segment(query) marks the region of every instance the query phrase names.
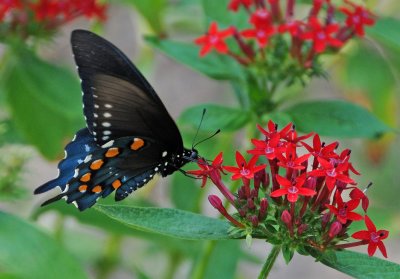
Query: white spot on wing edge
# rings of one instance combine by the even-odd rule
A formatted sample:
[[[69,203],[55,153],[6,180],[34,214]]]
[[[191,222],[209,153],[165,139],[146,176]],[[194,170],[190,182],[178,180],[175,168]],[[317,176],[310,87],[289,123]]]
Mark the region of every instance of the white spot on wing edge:
[[[102,126],[105,127],[110,127],[111,125],[111,123],[107,122],[102,122]]]
[[[106,118],[110,118],[112,116],[111,113],[107,112],[106,112],[102,115]]]
[[[103,135],[110,135],[111,133],[112,132],[108,130],[104,130],[103,133]]]
[[[168,156],[166,155],[168,154],[167,151],[165,151],[162,153],[162,157]]]
[[[107,108],[111,108],[114,107],[110,104],[105,104],[104,106]]]
[[[83,162],[86,163],[90,161],[92,157],[92,155],[90,154],[86,156]]]
[[[106,143],[101,146],[103,148],[107,148],[113,146],[114,142],[114,140],[112,140]]]

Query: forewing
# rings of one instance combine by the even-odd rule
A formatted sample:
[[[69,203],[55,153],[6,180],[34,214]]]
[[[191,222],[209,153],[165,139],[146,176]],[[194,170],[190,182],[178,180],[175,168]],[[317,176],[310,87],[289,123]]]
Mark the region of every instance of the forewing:
[[[168,147],[168,151],[181,153],[183,146],[179,130],[154,90],[129,59],[116,47],[106,40],[88,31],[76,30],[72,32],[71,40],[72,48],[82,83],[84,111],[88,128],[93,135],[97,143],[101,145],[112,139],[126,136],[139,135],[152,138]]]

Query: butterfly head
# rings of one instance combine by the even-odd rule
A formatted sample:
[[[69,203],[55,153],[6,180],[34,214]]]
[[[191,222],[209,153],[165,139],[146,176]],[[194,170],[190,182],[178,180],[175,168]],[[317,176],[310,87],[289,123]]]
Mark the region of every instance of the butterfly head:
[[[187,162],[197,162],[199,158],[199,154],[197,150],[193,148],[191,149],[187,149],[185,148],[183,155],[183,159]]]

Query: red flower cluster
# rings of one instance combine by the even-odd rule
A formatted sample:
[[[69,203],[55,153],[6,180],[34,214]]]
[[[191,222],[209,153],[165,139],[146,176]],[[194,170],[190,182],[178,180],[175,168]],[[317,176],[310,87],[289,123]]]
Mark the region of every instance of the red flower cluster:
[[[4,31],[7,31],[11,33],[19,32],[24,38],[30,35],[31,30],[50,31],[54,31],[57,27],[78,17],[83,16],[87,18],[93,18],[102,21],[106,19],[106,13],[107,5],[101,3],[97,0],[18,0],[6,0],[0,2],[0,25]]]
[[[221,152],[210,166],[205,160],[199,161],[200,170],[187,172],[203,179],[203,186],[209,177],[236,210],[236,214],[229,214],[219,198],[215,194],[209,197],[210,203],[236,227],[257,236],[262,235],[271,241],[285,243],[288,238],[297,243],[291,247],[311,247],[318,250],[345,248],[368,244],[368,252],[371,257],[378,247],[383,255],[387,256],[382,240],[388,236],[388,232],[384,230],[377,231],[371,220],[365,215],[367,231],[358,231],[351,236],[362,241],[344,244],[337,243],[348,238],[346,232],[353,221],[359,221],[365,219],[361,214],[354,212],[361,203],[363,211],[367,212],[369,202],[365,192],[370,185],[363,191],[354,186],[356,182],[349,176],[352,174],[359,175],[350,162],[350,150],[346,149],[338,154],[337,150],[339,143],[335,142],[328,144],[322,143],[318,134],[311,134],[299,136],[291,123],[279,131],[276,124],[269,120],[267,129],[257,126],[264,139],[251,139],[255,147],[247,152],[253,156],[247,162],[241,153],[236,152],[236,160],[237,166],[224,166]],[[242,185],[235,194],[231,193],[222,180],[223,169],[232,174],[232,181],[241,179]],[[313,136],[312,146],[304,141]],[[278,230],[276,224],[281,224]]]
[[[290,38],[289,47],[291,56],[301,64],[309,67],[315,56],[327,50],[337,50],[349,39],[355,35],[364,36],[364,27],[373,25],[375,21],[371,13],[365,8],[346,0],[346,6],[337,7],[332,4],[330,0],[314,0],[306,20],[295,19],[295,0],[288,0],[285,6],[286,10],[282,9],[283,4],[281,0],[231,0],[228,6],[229,10],[236,12],[241,8],[245,9],[249,15],[249,23],[251,27],[239,31],[237,27],[231,27],[219,32],[216,22],[211,23],[210,28],[207,34],[195,40],[195,43],[202,46],[200,54],[202,57],[213,49],[220,53],[231,55],[243,64],[249,64],[253,62],[257,53],[263,54],[265,48],[279,48],[281,39]],[[224,41],[233,36],[245,57],[231,52]],[[337,23],[334,19],[336,12],[342,13],[347,17],[344,23]],[[252,43],[256,41],[256,46]]]

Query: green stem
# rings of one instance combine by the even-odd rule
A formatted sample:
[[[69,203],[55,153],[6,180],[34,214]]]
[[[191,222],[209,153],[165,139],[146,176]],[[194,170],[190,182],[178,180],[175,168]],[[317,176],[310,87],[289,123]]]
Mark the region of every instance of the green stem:
[[[122,241],[122,237],[119,235],[110,235],[105,243],[105,247],[104,254],[99,260],[97,264],[97,279],[106,279],[110,277],[110,275],[118,264],[119,263],[120,251]]]
[[[171,252],[169,256],[169,264],[167,270],[165,274],[164,279],[171,279],[175,278],[175,274],[178,267],[181,262],[182,257],[181,256],[178,252]]]
[[[55,221],[54,228],[54,237],[57,241],[61,243],[63,242],[64,228],[64,223],[65,219],[63,215],[59,214],[58,214]]]
[[[215,248],[216,244],[216,241],[208,241],[205,245],[202,256],[200,261],[196,266],[192,274],[191,279],[200,279],[204,278],[206,269],[210,258],[212,253]]]
[[[261,271],[258,277],[258,279],[263,279],[267,278],[280,252],[281,248],[281,246],[279,245],[274,245],[266,261],[263,266]]]

